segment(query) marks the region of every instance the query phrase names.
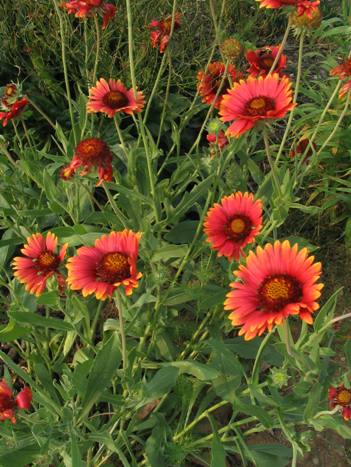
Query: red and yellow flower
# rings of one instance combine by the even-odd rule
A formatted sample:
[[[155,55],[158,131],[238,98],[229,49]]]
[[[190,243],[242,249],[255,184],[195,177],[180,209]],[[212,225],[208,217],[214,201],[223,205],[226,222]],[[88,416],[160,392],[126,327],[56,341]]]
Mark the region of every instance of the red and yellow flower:
[[[310,18],[314,11],[318,6],[320,2],[319,0],[257,0],[260,4],[261,9],[263,7],[273,9],[279,9],[284,7],[295,6],[298,14],[299,15],[307,14]]]
[[[0,120],[3,120],[3,127],[7,126],[8,122],[12,119],[18,116],[24,109],[28,102],[27,98],[22,96],[19,88],[14,83],[10,83],[4,87],[3,93],[0,99],[0,109],[3,111],[0,111]]]
[[[224,308],[230,312],[229,318],[234,326],[242,326],[238,335],[244,335],[246,341],[264,333],[266,330],[271,331],[275,325],[280,325],[290,315],[297,315],[305,322],[312,324],[313,320],[312,315],[319,307],[317,300],[320,296],[323,284],[317,282],[321,274],[321,263],[314,263],[314,256],[308,256],[307,248],[298,251],[298,245],[291,246],[289,241],[277,241],[273,244],[267,244],[264,248],[258,247],[255,253],[250,251],[246,261],[246,266],[242,264],[234,274],[239,280],[230,284],[232,289],[227,295]]]
[[[23,388],[17,395],[15,399],[13,392],[7,384],[4,379],[0,381],[0,421],[10,420],[12,423],[16,423],[15,410],[16,408],[26,410],[28,410],[30,407],[32,399],[32,393],[29,387],[25,386]]]
[[[135,233],[130,230],[126,229],[124,231],[114,232],[103,236],[95,241],[95,245],[90,247],[84,246],[77,250],[77,255],[68,259],[67,270],[68,268],[68,276],[67,281],[71,290],[81,290],[84,297],[94,293],[98,300],[104,300],[108,297],[112,296],[116,288],[120,286],[124,287],[126,295],[131,295],[134,288],[138,287],[138,280],[143,275],[137,269],[137,262],[139,243],[141,237],[141,233]]]
[[[346,389],[343,384],[337,387],[330,387],[328,393],[328,397],[330,408],[333,409],[338,406],[340,407],[341,413],[345,421],[349,421],[351,418],[351,389]]]
[[[107,144],[102,139],[92,137],[94,138],[88,138],[80,142],[75,149],[74,155],[70,164],[63,168],[60,175],[65,181],[72,177],[75,172],[81,167],[84,169],[79,173],[82,176],[88,174],[95,166],[98,170],[99,179],[97,186],[101,185],[105,181],[109,182],[113,180],[112,158],[112,154]]]
[[[198,83],[197,88],[199,93],[202,97],[202,101],[210,106],[213,101],[214,103],[214,107],[218,109],[220,105],[223,96],[231,86],[230,79],[232,83],[237,81],[242,77],[241,73],[237,71],[233,65],[229,64],[226,71],[225,63],[220,62],[213,62],[208,65],[207,70],[200,70],[197,75]]]
[[[315,143],[314,142],[310,143],[310,139],[306,137],[302,137],[293,148],[289,153],[290,158],[294,158],[297,156],[301,156],[305,155],[302,162],[306,163],[308,160],[313,154],[317,147]]]
[[[252,76],[263,76],[267,75],[270,71],[279,52],[279,46],[275,46],[269,47],[268,46],[255,50],[248,50],[246,54],[246,58],[250,66],[247,71]],[[283,69],[286,68],[286,63],[287,57],[282,53],[273,71],[277,73],[281,76],[283,75]]]
[[[351,58],[347,58],[341,63],[335,67],[330,71],[330,75],[338,77],[340,80],[349,79],[349,81],[343,85],[339,92],[339,97],[340,99],[344,98],[347,93],[351,90],[351,77]]]
[[[339,92],[339,98],[342,99],[351,91],[351,80],[350,80],[344,84],[341,88]]]
[[[86,18],[97,12],[101,13],[103,17],[103,21],[102,28],[105,29],[110,21],[115,15],[117,10],[115,5],[111,3],[104,3],[103,0],[70,0],[61,4],[61,7],[67,10],[68,14],[72,14],[78,18]]]
[[[212,249],[216,250],[218,256],[225,256],[230,260],[234,259],[238,260],[243,253],[243,248],[248,244],[253,242],[260,231],[262,226],[262,204],[261,200],[255,200],[253,194],[237,192],[223,198],[219,204],[216,203],[208,212],[204,224],[204,231],[210,244]]]
[[[58,240],[54,233],[48,232],[45,239],[41,233],[34,234],[27,238],[27,242],[21,250],[21,253],[25,256],[14,257],[12,264],[14,271],[14,276],[23,284],[25,284],[26,291],[37,296],[43,293],[46,287],[46,281],[55,274],[60,288],[64,287],[65,282],[64,278],[60,272],[59,268],[64,259],[67,248],[67,243],[57,252]]]
[[[97,85],[89,90],[89,100],[87,104],[87,111],[91,113],[103,112],[111,119],[117,112],[121,112],[130,115],[141,112],[145,103],[144,94],[138,90],[135,97],[134,93],[132,89],[127,90],[120,80],[110,79],[108,82],[102,78],[95,84]]]
[[[151,44],[154,49],[159,47],[160,53],[164,53],[165,50],[168,45],[170,38],[171,34],[172,22],[172,15],[160,20],[161,21],[155,20],[151,21],[148,26],[150,30],[150,38]],[[176,30],[180,28],[180,24],[181,14],[177,12],[174,17],[173,30]]]
[[[231,136],[238,137],[255,126],[258,122],[281,118],[285,116],[288,111],[292,109],[295,105],[292,101],[291,81],[285,76],[281,77],[276,73],[265,76],[260,76],[257,78],[249,76],[246,80],[241,80],[232,87],[222,98],[219,111],[220,119],[225,122],[234,121],[227,129],[226,134]]]

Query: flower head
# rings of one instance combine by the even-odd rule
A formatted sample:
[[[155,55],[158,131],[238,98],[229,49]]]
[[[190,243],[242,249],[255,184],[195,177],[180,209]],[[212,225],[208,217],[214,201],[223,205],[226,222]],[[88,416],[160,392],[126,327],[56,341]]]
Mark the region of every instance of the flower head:
[[[104,112],[108,117],[112,118],[118,111],[130,115],[140,112],[144,106],[145,102],[143,93],[138,90],[136,96],[135,96],[132,89],[127,90],[120,80],[109,79],[108,83],[105,79],[101,78],[96,84],[97,85],[89,90],[89,100],[87,104],[87,111],[91,113]]]
[[[25,386],[23,388],[18,394],[16,398],[14,396],[12,391],[9,387],[4,379],[0,381],[0,421],[5,421],[3,420],[9,419],[12,423],[16,423],[15,412],[16,406],[20,409],[29,410],[32,398],[32,393],[29,387]]]
[[[160,53],[164,53],[165,50],[168,45],[170,38],[171,34],[172,22],[172,17],[171,15],[167,17],[160,20],[154,20],[149,23],[148,27],[151,31],[150,32],[150,38],[151,44],[154,49],[159,47]],[[177,12],[174,17],[173,30],[176,30],[180,28],[180,24],[181,14]]]
[[[290,315],[298,315],[301,319],[310,324],[313,322],[312,315],[319,307],[316,301],[319,297],[323,284],[317,283],[321,273],[321,263],[314,263],[314,256],[308,256],[307,248],[298,251],[298,245],[291,246],[289,241],[277,241],[273,244],[267,244],[264,248],[258,247],[255,253],[250,251],[246,261],[246,266],[242,265],[234,274],[239,280],[230,284],[232,289],[227,295],[225,303],[225,309],[230,311],[229,318],[234,326],[242,326],[238,335],[245,335],[245,340],[249,340],[264,333],[268,328],[270,332],[275,325],[279,325]]]
[[[68,268],[68,275],[67,282],[72,290],[81,290],[84,297],[94,293],[98,300],[104,300],[108,297],[111,297],[115,289],[120,286],[124,287],[126,295],[131,295],[133,288],[138,287],[138,279],[143,275],[138,272],[136,263],[138,255],[138,250],[141,233],[135,233],[126,229],[124,231],[116,232],[112,232],[108,235],[104,235],[95,241],[95,245],[90,247],[84,246],[77,250],[77,255],[68,259],[67,270]]]
[[[92,137],[94,138],[88,138],[80,142],[77,146],[72,160],[70,164],[61,170],[61,178],[67,180],[72,177],[75,172],[81,167],[84,169],[80,172],[81,176],[88,174],[94,167],[98,168],[99,181],[98,181],[97,186],[101,185],[103,181],[111,182],[113,178],[112,159],[112,154],[107,144],[102,139]]]
[[[116,13],[117,9],[115,5],[110,3],[105,3],[103,6],[103,15],[102,28],[103,30],[106,29],[109,23],[114,17]]]
[[[254,127],[259,121],[263,121],[281,118],[285,116],[287,112],[293,108],[292,98],[291,83],[287,77],[280,77],[276,72],[274,74],[256,78],[250,76],[245,80],[241,80],[232,87],[222,98],[219,112],[221,120],[225,122],[235,120],[228,128],[226,134],[237,137]]]
[[[346,389],[343,384],[337,387],[330,387],[328,393],[328,397],[330,408],[333,409],[338,406],[339,406],[343,417],[345,421],[349,421],[351,418],[351,389]]]
[[[229,76],[232,82],[238,81],[242,77],[241,73],[237,71],[233,65],[229,64],[226,72],[225,64],[221,62],[213,62],[208,65],[207,70],[200,70],[197,75],[198,81],[198,92],[203,97],[202,101],[210,106],[213,101],[214,103],[214,107],[218,109],[223,96],[231,85],[228,78]]]
[[[248,50],[246,54],[246,58],[250,65],[247,71],[253,76],[263,76],[267,75],[270,71],[273,64],[279,52],[279,46],[269,47],[268,46],[255,50]],[[273,71],[278,73],[281,77],[283,73],[282,71],[286,66],[286,55],[282,54],[279,59]]]
[[[315,7],[311,12],[306,11],[300,15],[297,10],[292,12],[290,15],[290,20],[292,25],[296,30],[301,29],[305,29],[310,30],[318,28],[320,26],[322,19],[322,14],[319,8]]]
[[[217,251],[218,256],[225,256],[230,260],[234,258],[238,260],[245,245],[252,243],[262,227],[262,204],[261,200],[254,200],[253,194],[237,192],[229,196],[224,196],[219,204],[215,204],[208,212],[204,224],[204,231],[211,246],[211,248]]]
[[[229,61],[230,63],[235,64],[236,62],[239,58],[243,50],[243,46],[239,40],[233,37],[231,38],[225,39],[220,45],[220,50],[225,59]]]
[[[102,14],[103,18],[102,29],[106,28],[109,22],[115,15],[117,10],[115,5],[110,3],[104,3],[103,0],[72,0],[61,3],[61,7],[67,10],[68,14],[72,14],[78,18],[86,18],[93,15],[96,12]]]
[[[335,76],[339,78],[341,80],[351,77],[351,58],[347,58],[342,62],[331,70],[330,73],[331,76]]]
[[[46,282],[51,276],[56,275],[59,286],[62,288],[64,284],[64,279],[62,275],[59,271],[59,265],[63,262],[67,247],[67,243],[57,252],[58,239],[54,234],[48,232],[45,239],[41,233],[34,234],[27,238],[27,242],[21,250],[21,252],[24,256],[15,257],[12,262],[15,277],[23,284],[25,284],[26,291],[37,296],[43,293],[46,287]]]
[[[302,156],[305,154],[304,158],[302,162],[306,163],[308,160],[313,154],[317,147],[315,143],[313,141],[311,144],[309,138],[303,136],[297,143],[290,152],[289,155],[291,158],[295,158],[297,156]]]
[[[260,3],[260,7],[275,9],[279,9],[284,7],[295,6],[298,14],[299,15],[307,14],[310,17],[313,13],[313,12],[318,6],[320,2],[319,0],[256,0]]]
[[[351,80],[350,80],[344,84],[341,88],[339,92],[339,98],[342,99],[347,95],[347,93],[351,91]]]
[[[3,88],[3,92],[0,98],[0,109],[3,111],[0,111],[0,120],[4,119],[3,120],[3,126],[5,127],[11,119],[15,118],[22,112],[24,108],[28,103],[27,98],[22,96],[20,88],[14,83],[10,83]]]

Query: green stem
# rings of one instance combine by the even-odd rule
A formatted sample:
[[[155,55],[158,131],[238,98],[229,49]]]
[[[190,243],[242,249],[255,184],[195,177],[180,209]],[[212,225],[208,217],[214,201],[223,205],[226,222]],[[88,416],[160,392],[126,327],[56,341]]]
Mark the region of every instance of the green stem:
[[[284,339],[284,342],[286,346],[287,352],[289,356],[292,356],[292,347],[290,329],[288,319],[285,319],[281,326],[282,326]]]
[[[165,63],[167,56],[167,50],[163,55],[162,59],[156,79],[150,95],[148,99],[147,105],[145,109],[143,120],[144,125],[147,120],[147,119],[151,105],[153,99],[157,89],[160,80],[164,70]]]
[[[225,405],[226,405],[230,402],[227,401],[221,401],[213,406],[206,410],[192,422],[185,427],[182,431],[178,433],[173,436],[173,442],[174,442],[181,438],[202,420],[207,417],[210,413]]]
[[[49,124],[55,131],[56,129],[54,122],[45,114],[45,112],[40,109],[40,107],[27,96],[26,97],[27,99],[30,104],[36,111],[42,115],[42,116]]]
[[[116,115],[114,117],[114,123],[119,140],[123,151],[127,159],[128,159],[128,153],[124,140],[121,130],[118,123]]]
[[[255,361],[253,367],[252,373],[251,380],[254,385],[258,385],[259,367],[261,358],[264,350],[270,339],[273,333],[269,332],[262,341],[256,355]]]
[[[100,29],[97,17],[98,16],[94,15],[94,20],[96,35],[96,52],[94,66],[93,71],[92,84],[95,85],[96,81],[97,70],[99,58],[100,46],[101,38],[100,33]]]
[[[305,33],[305,31],[303,31],[300,36],[299,49],[296,80],[295,83],[295,88],[293,100],[293,103],[296,104],[299,91],[300,82],[301,80],[302,68],[303,48]],[[285,147],[286,142],[291,126],[296,106],[290,111],[288,120],[284,134],[282,138],[280,146],[275,161],[276,166],[278,162]]]
[[[171,61],[171,57],[168,53],[169,66],[169,70],[166,88],[165,97],[164,99],[162,112],[161,116],[160,123],[157,140],[156,145],[156,147],[159,147],[160,140],[161,138],[166,111],[168,100],[170,88],[171,80],[172,72],[171,74],[172,68]],[[160,173],[162,172],[158,172],[158,176]]]
[[[65,84],[70,116],[74,140],[75,145],[77,145],[77,137],[74,123],[74,119],[72,103],[69,83],[67,66],[66,59],[65,42],[64,37],[65,39],[65,34],[63,22],[61,14],[57,4],[57,0],[52,0],[59,20],[59,24],[61,44],[61,52],[62,60],[64,75]]]
[[[120,292],[118,289],[116,293],[116,298],[115,302],[118,310],[119,326],[121,344],[122,362],[122,366],[124,371],[126,371],[128,364],[127,354],[126,341],[125,330],[124,325],[123,310],[122,301],[120,296]]]
[[[127,220],[122,212],[118,207],[110,191],[105,182],[103,182],[102,185],[105,192],[107,196],[111,206],[116,216],[119,221],[123,226],[125,229],[127,226]]]
[[[284,34],[282,41],[279,48],[278,53],[273,63],[269,72],[270,75],[274,70],[285,48],[288,37],[291,27],[291,19],[289,15],[289,17],[287,27]]]
[[[128,31],[128,47],[129,61],[131,78],[134,95],[136,95],[137,89],[135,72],[135,68],[133,52],[133,31],[132,16],[130,0],[126,0],[127,19]]]

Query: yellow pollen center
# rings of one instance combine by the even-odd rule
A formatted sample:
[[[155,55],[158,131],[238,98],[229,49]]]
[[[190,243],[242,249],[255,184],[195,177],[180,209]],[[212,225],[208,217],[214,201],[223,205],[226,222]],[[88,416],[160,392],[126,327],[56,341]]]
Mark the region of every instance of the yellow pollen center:
[[[288,299],[290,295],[291,289],[291,284],[283,278],[275,278],[270,281],[266,283],[264,292],[266,297],[270,300],[274,301],[282,299]]]
[[[337,396],[337,399],[340,404],[349,404],[351,401],[351,391],[344,389],[339,392]]]
[[[264,98],[258,97],[260,98],[254,98],[250,103],[250,107],[255,110],[260,110],[266,107],[266,102]]]
[[[105,256],[105,257],[102,262],[102,266],[104,267],[106,271],[113,274],[118,273],[124,271],[127,267],[129,268],[128,258],[124,255],[120,253],[110,253]]]
[[[236,218],[231,222],[230,227],[233,233],[238,234],[242,233],[245,230],[246,226],[245,221],[240,218]]]
[[[49,267],[53,265],[54,264],[56,260],[56,256],[55,256],[48,252],[44,252],[39,256],[38,260],[41,266],[45,267]]]

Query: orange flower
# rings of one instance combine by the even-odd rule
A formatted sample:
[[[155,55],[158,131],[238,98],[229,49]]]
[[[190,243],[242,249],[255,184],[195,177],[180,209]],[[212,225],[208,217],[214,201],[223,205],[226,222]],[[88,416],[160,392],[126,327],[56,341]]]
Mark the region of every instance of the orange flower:
[[[351,418],[351,389],[346,389],[343,384],[336,388],[332,386],[329,388],[328,395],[329,405],[331,409],[333,409],[338,406],[340,407],[342,415],[345,421],[349,421]]]
[[[342,99],[344,98],[349,91],[351,91],[351,81],[350,79],[347,83],[342,86],[339,92],[339,98]]]
[[[279,46],[269,47],[268,46],[255,50],[248,50],[246,54],[246,58],[250,65],[247,71],[253,76],[264,76],[268,74],[278,54],[279,50]],[[281,77],[283,73],[282,71],[286,66],[286,55],[282,54],[279,59],[278,62],[273,71],[278,73]]]
[[[132,89],[127,90],[120,80],[109,79],[108,83],[105,79],[101,78],[96,84],[97,85],[89,90],[89,100],[87,104],[87,111],[91,113],[103,112],[104,113],[111,118],[118,112],[122,112],[131,115],[142,111],[145,103],[143,92],[138,91],[135,97]]]
[[[148,28],[152,30],[150,33],[150,38],[152,47],[155,48],[159,47],[160,53],[164,53],[165,50],[168,45],[170,38],[172,22],[172,15],[160,20],[161,21],[154,20],[149,23]],[[176,30],[180,28],[180,22],[181,14],[176,12],[174,19],[174,23],[173,30]]]
[[[314,11],[318,6],[320,2],[319,0],[264,0],[256,0],[260,3],[260,7],[275,9],[279,9],[283,7],[290,6],[295,6],[298,14],[299,15],[307,14],[307,16],[311,17]]]
[[[116,288],[120,286],[124,286],[126,295],[131,295],[133,288],[138,287],[138,280],[143,275],[138,272],[136,263],[138,255],[138,250],[141,233],[135,233],[126,229],[124,231],[118,232],[112,232],[108,235],[104,235],[95,241],[95,246],[88,247],[84,246],[77,250],[77,255],[68,259],[67,270],[68,268],[68,275],[67,282],[72,290],[81,290],[84,297],[94,293],[98,300],[104,300],[108,297],[111,297]]]
[[[111,182],[113,178],[112,159],[112,154],[107,144],[102,140],[98,138],[87,138],[79,143],[76,148],[73,158],[70,164],[61,170],[61,178],[67,180],[72,177],[75,172],[81,167],[84,169],[80,172],[81,176],[88,174],[94,166],[98,168],[99,179],[97,186],[101,185],[103,181]]]
[[[290,110],[296,105],[292,103],[291,81],[286,77],[280,77],[276,72],[274,74],[256,78],[249,76],[246,81],[242,80],[235,84],[222,99],[219,112],[222,121],[226,122],[235,120],[227,129],[226,134],[231,136],[238,137],[255,126],[260,121],[282,118]]]
[[[197,75],[198,83],[198,91],[202,98],[202,102],[207,103],[209,106],[215,100],[214,107],[218,109],[223,96],[231,85],[228,78],[228,74],[230,77],[232,82],[236,82],[242,77],[241,73],[237,71],[233,65],[229,64],[227,70],[227,77],[225,74],[225,67],[224,63],[218,62],[209,63],[207,70],[200,70]]]
[[[314,263],[314,256],[309,256],[306,247],[298,252],[298,244],[291,247],[289,241],[277,241],[273,244],[267,244],[264,248],[258,247],[255,253],[251,251],[247,257],[246,266],[242,265],[234,274],[240,281],[229,284],[233,290],[228,293],[225,303],[225,309],[231,311],[229,318],[234,326],[242,325],[239,335],[244,335],[246,341],[264,333],[267,329],[271,331],[274,325],[279,325],[290,315],[298,315],[301,319],[310,324],[313,322],[312,315],[319,307],[316,301],[320,296],[320,291],[324,285],[317,282],[321,274],[321,263]]]
[[[238,260],[242,254],[242,250],[244,246],[254,241],[262,226],[262,204],[261,200],[254,200],[254,194],[237,192],[229,196],[224,196],[219,204],[215,204],[208,212],[204,224],[204,231],[207,237],[207,241],[211,244],[211,248],[217,251],[218,256],[225,256],[231,260],[234,258]]]
[[[14,275],[21,283],[26,285],[26,291],[37,296],[43,293],[46,287],[46,282],[52,275],[56,275],[60,288],[64,287],[64,279],[62,275],[59,271],[59,265],[63,262],[67,247],[66,243],[57,254],[55,252],[57,248],[58,240],[56,236],[50,232],[48,232],[45,239],[41,233],[34,234],[27,238],[27,242],[21,250],[24,257],[15,257],[12,262],[14,271]]]
[[[330,75],[338,77],[341,80],[351,77],[351,58],[347,58],[341,63],[335,67],[330,71]]]
[[[29,387],[25,386],[23,388],[18,394],[15,399],[13,393],[9,387],[4,379],[0,381],[0,421],[5,421],[3,420],[9,419],[12,423],[16,423],[15,413],[14,410],[16,407],[20,409],[27,410],[30,408],[32,397],[32,393]]]

